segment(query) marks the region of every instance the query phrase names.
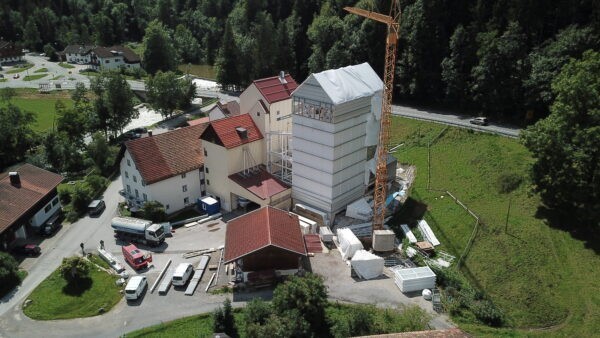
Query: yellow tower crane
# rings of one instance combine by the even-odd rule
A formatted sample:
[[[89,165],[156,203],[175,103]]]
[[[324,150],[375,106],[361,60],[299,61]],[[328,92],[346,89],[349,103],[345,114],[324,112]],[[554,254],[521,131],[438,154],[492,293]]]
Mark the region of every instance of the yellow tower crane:
[[[387,157],[389,149],[389,140],[391,120],[392,99],[394,76],[395,65],[400,24],[399,22],[401,14],[399,0],[393,0],[391,6],[390,14],[388,16],[378,13],[353,7],[345,7],[344,10],[357,15],[386,24],[388,29],[387,32],[384,77],[384,87],[382,103],[382,110],[376,160],[376,177],[374,197],[373,231],[383,229],[386,208],[387,178]]]

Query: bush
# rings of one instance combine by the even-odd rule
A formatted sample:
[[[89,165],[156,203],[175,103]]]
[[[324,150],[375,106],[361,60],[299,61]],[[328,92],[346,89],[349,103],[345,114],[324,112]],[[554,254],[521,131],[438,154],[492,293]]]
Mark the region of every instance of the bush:
[[[154,201],[145,202],[141,210],[143,215],[143,218],[149,220],[156,223],[159,222],[164,222],[166,219],[166,213],[164,207],[160,202]]]
[[[18,285],[19,285],[20,281],[18,270],[18,263],[13,256],[9,254],[4,252],[0,252],[0,297],[4,296],[8,292]]]
[[[244,310],[244,316],[246,325],[254,324],[263,325],[268,319],[272,311],[270,304],[266,302],[259,298],[255,298],[247,304]]]
[[[322,332],[324,328],[325,308],[327,304],[327,291],[320,276],[312,274],[308,274],[304,277],[292,277],[284,283],[279,285],[274,291],[272,303],[275,313],[284,313],[295,309],[299,311],[300,315],[310,324],[311,332]]]
[[[218,333],[225,333],[233,338],[238,337],[237,329],[235,325],[235,322],[231,305],[231,301],[227,298],[224,302],[222,308],[215,309],[213,313],[213,332]]]
[[[72,210],[71,210],[67,212],[65,218],[68,222],[72,223],[78,220],[79,219],[79,215],[76,211]]]
[[[105,178],[101,176],[97,175],[90,175],[85,178],[85,181],[89,186],[93,194],[97,194],[99,192],[103,190],[107,187],[108,180]]]
[[[504,316],[502,312],[489,300],[482,300],[472,304],[471,309],[476,318],[485,324],[490,326],[497,327],[501,326],[504,322]]]
[[[69,284],[73,283],[75,284],[82,280],[89,278],[89,266],[86,260],[82,257],[75,256],[64,258],[59,269],[62,276]]]
[[[71,191],[69,188],[65,187],[60,187],[59,185],[58,191],[58,195],[62,205],[68,205],[71,201]]]
[[[521,184],[523,180],[522,176],[515,173],[508,172],[506,173],[502,173],[498,178],[496,182],[496,187],[499,192],[504,194],[509,193],[517,189]]]
[[[83,184],[76,184],[73,189],[72,194],[72,203],[74,210],[80,214],[83,214],[86,210],[87,207],[91,200],[91,196],[92,194],[88,186]]]

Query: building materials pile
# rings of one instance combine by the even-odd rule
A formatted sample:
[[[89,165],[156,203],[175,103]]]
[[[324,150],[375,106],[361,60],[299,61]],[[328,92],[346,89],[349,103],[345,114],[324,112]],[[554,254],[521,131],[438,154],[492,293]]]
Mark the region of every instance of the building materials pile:
[[[186,290],[185,291],[185,295],[193,295],[198,284],[199,284],[202,277],[210,259],[210,256],[206,255],[202,255],[200,260],[195,270],[192,278]]]
[[[410,229],[407,224],[401,224],[401,228],[404,233],[405,237],[408,238],[409,242],[414,244],[415,243],[418,241]]]
[[[400,291],[404,293],[418,291],[425,289],[430,289],[435,287],[436,276],[434,272],[428,267],[407,268],[402,268],[402,266],[397,266],[390,268],[394,275],[394,280]]]
[[[371,207],[364,197],[363,197],[350,204],[347,206],[345,215],[353,218],[368,221],[372,219],[373,215],[373,211]]]
[[[319,235],[315,234],[306,234],[305,236],[304,234],[304,239],[306,247],[307,252],[310,253],[322,253],[322,248],[321,241]]]
[[[113,269],[118,273],[120,273],[126,269],[118,262],[114,256],[107,251],[101,248],[98,248],[98,252],[100,257],[106,261],[112,269]]]
[[[375,230],[373,233],[373,237],[372,246],[374,251],[382,252],[386,252],[395,250],[395,239],[396,241],[395,233],[391,230]]]
[[[436,246],[440,245],[440,243],[426,221],[425,220],[421,220],[418,222],[418,226],[425,240],[426,240],[434,246]]]
[[[330,227],[323,226],[321,227],[319,227],[319,235],[322,241],[326,243],[329,243],[333,241],[333,232],[328,228]]]
[[[363,250],[358,250],[353,256],[351,260],[351,265],[354,270],[359,277],[363,279],[371,279],[379,277],[383,273],[384,263],[384,259],[367,251]]]
[[[317,230],[317,222],[308,218],[298,215],[300,227],[301,227],[301,231],[303,235],[310,234],[316,234]]]
[[[337,230],[337,237],[339,244],[339,248],[343,259],[348,259],[352,258],[355,253],[359,250],[363,250],[363,245],[353,232],[347,228],[342,228]]]

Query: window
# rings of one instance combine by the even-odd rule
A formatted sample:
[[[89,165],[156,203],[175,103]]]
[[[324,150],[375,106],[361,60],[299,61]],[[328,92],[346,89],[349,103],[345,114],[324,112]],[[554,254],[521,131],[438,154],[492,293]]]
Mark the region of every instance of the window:
[[[137,178],[134,174],[133,176],[133,181],[136,182],[137,182]]]
[[[206,181],[207,186],[208,185],[210,185],[210,181],[208,178]]]
[[[146,201],[147,201],[147,194],[145,193],[143,193],[143,200]]]
[[[127,185],[127,192],[130,193],[131,193],[131,190],[130,185]]]
[[[57,205],[59,201],[58,197],[56,197],[52,202],[52,206],[53,206]]]
[[[200,182],[201,185],[204,185],[205,183],[205,179],[201,179]]]
[[[139,198],[139,192],[136,188],[135,190],[135,194],[136,198]]]
[[[108,59],[104,62],[108,64],[109,62],[110,64],[110,59],[109,61]]]
[[[146,184],[145,180],[142,179],[141,182],[142,186],[146,186]]]
[[[182,187],[182,191],[185,192],[187,192],[187,185],[183,185]]]
[[[260,112],[257,111],[257,116],[260,116]]]
[[[129,159],[127,159],[127,165],[130,166],[131,166],[131,163]]]
[[[207,155],[207,151],[205,147],[204,149],[204,155],[206,158]]]
[[[167,204],[165,208],[167,210],[169,210],[170,206]]]
[[[184,200],[184,204],[187,205],[189,204],[189,197],[185,197]]]
[[[128,178],[129,178],[128,172],[127,171],[123,172],[125,173],[125,177]]]
[[[181,178],[184,179],[186,178],[186,173],[182,173],[184,174],[181,174]]]
[[[207,167],[205,167],[205,171],[207,175],[209,172],[209,168]]]
[[[51,210],[52,206],[50,202],[44,209],[44,212],[47,213]]]

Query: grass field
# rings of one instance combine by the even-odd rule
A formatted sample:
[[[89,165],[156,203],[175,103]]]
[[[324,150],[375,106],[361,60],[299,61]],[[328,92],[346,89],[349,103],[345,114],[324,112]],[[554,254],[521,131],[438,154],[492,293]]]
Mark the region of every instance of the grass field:
[[[44,73],[48,72],[48,69],[46,68],[41,68],[36,70],[35,69],[34,73]]]
[[[119,292],[119,288],[115,284],[117,277],[110,275],[105,272],[94,267],[90,267],[90,277],[89,288],[82,287],[81,290],[73,287],[68,287],[66,282],[57,269],[34,290],[28,298],[33,302],[22,311],[29,317],[38,320],[46,320],[80,318],[94,316],[100,314],[98,311],[101,306],[105,311],[109,311],[113,306],[121,300],[122,296]]]
[[[72,65],[67,63],[61,62],[58,64],[61,67],[68,69],[71,69],[76,67]]]
[[[192,64],[190,65],[186,64],[182,64],[178,66],[179,70],[185,74],[189,73],[190,74],[203,78],[210,79],[216,79],[216,70],[213,66],[207,65],[200,65]]]
[[[55,116],[55,105],[58,100],[62,101],[67,108],[72,108],[73,103],[69,96],[62,93],[36,94],[37,91],[33,92],[24,90],[18,90],[16,97],[12,99],[12,103],[21,109],[33,112],[36,116],[36,121],[33,126],[35,131],[43,131],[52,128]],[[7,104],[0,102],[0,107]]]
[[[48,75],[47,73],[43,74],[37,74],[25,76],[23,79],[23,81],[31,81],[39,79],[44,77]]]
[[[33,67],[33,64],[25,64],[25,65],[13,68],[6,72],[8,74],[13,74],[22,72]]]
[[[600,331],[600,283],[600,259],[590,244],[599,243],[592,238],[585,242],[574,238],[570,233],[548,225],[548,221],[539,215],[540,201],[538,196],[530,193],[527,177],[531,156],[517,140],[449,127],[431,148],[431,189],[449,190],[484,220],[460,271],[476,286],[485,291],[507,316],[512,330],[493,330],[459,318],[454,318],[462,328],[477,334],[494,335],[532,335],[591,336]],[[392,146],[405,142],[394,154],[400,162],[417,165],[417,177],[410,196],[426,205],[425,217],[442,243],[441,248],[459,257],[465,248],[475,223],[473,218],[441,191],[427,189],[427,143],[438,135],[445,127],[441,125],[395,117],[393,121]],[[513,192],[507,194],[499,193],[498,180],[501,175],[514,175],[523,177],[525,181]],[[505,231],[509,199],[512,200],[507,227]]]
[[[0,82],[7,82],[7,79],[5,78],[0,78]]]

